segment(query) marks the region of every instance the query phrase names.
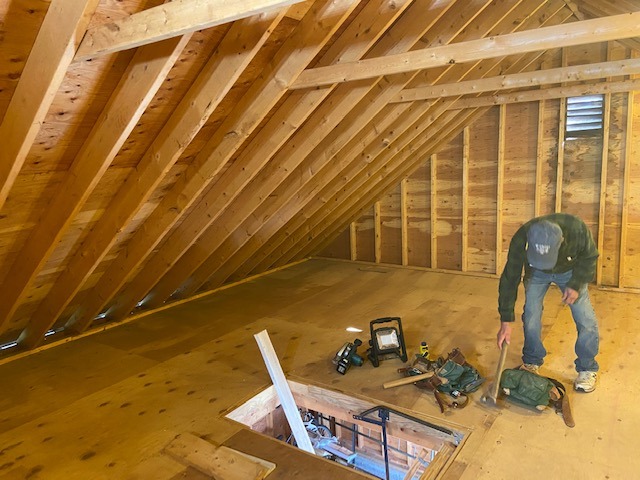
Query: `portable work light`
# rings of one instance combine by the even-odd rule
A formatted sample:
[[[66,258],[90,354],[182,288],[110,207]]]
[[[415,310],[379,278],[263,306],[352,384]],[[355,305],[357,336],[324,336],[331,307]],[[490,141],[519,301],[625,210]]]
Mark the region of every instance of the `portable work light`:
[[[370,347],[368,356],[375,368],[378,367],[380,358],[389,355],[396,355],[401,358],[403,362],[407,362],[407,355],[400,317],[385,317],[370,321],[370,328],[371,334]]]

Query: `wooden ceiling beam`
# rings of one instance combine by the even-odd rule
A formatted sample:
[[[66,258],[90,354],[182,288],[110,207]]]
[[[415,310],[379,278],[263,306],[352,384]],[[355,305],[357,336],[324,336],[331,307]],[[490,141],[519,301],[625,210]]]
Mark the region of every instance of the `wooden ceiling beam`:
[[[153,290],[153,298],[165,299],[197,269],[201,266],[232,232],[258,208],[262,202],[272,198],[272,194],[280,183],[324,141],[327,136],[338,136],[345,135],[344,131],[336,130],[336,127],[355,106],[373,89],[380,90],[380,85],[376,86],[376,81],[366,80],[356,84],[339,86],[312,116],[258,174],[254,181],[242,191],[222,217],[211,224],[194,246],[158,284]],[[386,35],[369,54],[373,55],[387,51],[406,51],[418,42],[429,28],[452,5],[441,6],[427,15],[423,14],[420,21],[410,12],[423,12],[430,1],[420,0],[412,5],[410,10],[395,24],[390,35]],[[355,33],[359,36],[366,35],[372,20],[379,16],[379,6],[370,2],[365,16],[372,17],[354,22],[359,29],[365,28],[364,32],[349,32],[349,38]],[[393,15],[385,23],[385,29],[391,26],[397,16]],[[368,47],[358,53],[359,58],[368,52]]]
[[[326,186],[321,193],[316,195],[311,204],[307,203],[303,208],[303,214],[297,216],[282,229],[276,237],[269,240],[267,248],[255,253],[239,270],[240,275],[265,270],[287,251],[296,248],[303,248],[303,244],[309,237],[305,236],[317,221],[318,215],[323,215],[327,204],[337,205],[330,210],[338,208],[340,203],[352,198],[357,198],[357,193],[348,188],[356,182],[362,182],[375,175],[376,168],[385,168],[386,158],[401,149],[406,148],[413,142],[420,142],[424,134],[420,124],[430,124],[436,120],[453,101],[446,99],[431,107],[426,113],[419,114],[424,108],[417,104],[401,116],[399,122],[385,128],[383,123],[379,129],[375,123],[371,126],[376,134],[375,141],[369,142],[358,156],[358,160],[336,175],[335,181],[321,183]],[[502,61],[494,60],[484,61],[471,71],[465,71],[465,65],[455,65],[450,67],[450,73],[436,80],[445,82],[472,74],[491,75],[492,70],[498,68],[508,71],[516,71],[525,67],[540,54],[528,54],[515,63],[512,59]],[[528,28],[542,20],[547,24],[562,23],[571,12],[564,13],[559,2],[548,7],[542,15],[533,14],[520,28]],[[436,126],[429,131],[437,130]],[[296,247],[296,241],[301,243]],[[237,278],[238,274],[232,277]]]
[[[156,242],[157,238],[148,232],[156,232],[154,222],[160,218],[165,224],[177,221],[174,211],[181,213],[194,202],[260,124],[287,91],[286,84],[308,65],[359,4],[351,0],[323,0],[315,3],[277,53],[271,63],[271,68],[266,70],[251,87],[200,152],[188,170],[165,197],[160,205],[145,224],[148,228],[141,228],[135,245],[140,245],[140,251],[146,250],[150,240]],[[189,245],[194,242],[203,227],[192,225],[212,220],[199,216],[197,205],[194,212],[180,225],[180,229],[171,233],[161,249],[151,255],[142,271],[127,285],[125,293],[110,305],[107,314],[111,319],[126,317],[159,279],[175,262]],[[123,271],[124,275],[129,276],[131,271]],[[199,205],[208,200],[199,200]],[[309,46],[301,50],[300,45]]]
[[[100,0],[53,0],[50,4],[33,46],[0,126],[0,137],[2,144],[0,151],[0,210],[1,210],[50,107],[94,12]],[[5,320],[0,318],[0,324]]]
[[[391,102],[403,102],[480,93],[485,92],[519,88],[529,88],[543,85],[600,79],[612,76],[636,74],[640,72],[640,59],[630,59],[543,70],[472,80],[446,84],[438,84],[419,88],[406,89],[395,97]]]
[[[310,69],[303,72],[291,86],[292,89],[314,87],[386,75],[432,68],[453,63],[468,62],[511,55],[570,46],[629,38],[637,35],[640,21],[640,11],[627,14],[575,22],[558,26],[542,27],[537,29],[419,50],[406,53],[358,61],[345,64]]]
[[[563,98],[586,95],[625,92],[640,90],[640,79],[606,82],[558,87],[541,90],[535,90],[502,94],[472,98],[459,99],[456,103],[452,105],[451,109],[463,109],[497,105],[513,103],[520,103],[559,98]]]
[[[182,37],[159,43],[140,50],[136,54],[77,155],[56,194],[32,231],[17,257],[0,289],[3,293],[3,300],[0,304],[0,327],[12,317],[42,267],[120,149],[144,112],[190,38]],[[30,329],[47,331],[54,319],[33,316]]]
[[[96,228],[101,234],[91,239],[94,254],[82,260],[73,258],[75,275],[64,283],[68,286],[78,290],[108,250],[118,232],[137,211],[162,179],[165,173],[171,168],[215,110],[267,40],[275,27],[283,17],[282,13],[266,13],[234,23],[191,87],[143,157],[131,178],[122,188],[122,193],[115,196],[120,200],[109,209]],[[140,227],[129,242],[127,250],[113,261],[92,292],[66,323],[66,329],[77,332],[82,332],[100,312],[104,305],[124,282],[131,272],[121,273],[123,269],[133,269],[146,258],[136,249],[141,236],[151,250],[160,241],[162,232],[169,229],[173,223],[165,221],[151,224],[158,238],[149,238],[147,229]],[[63,302],[57,301],[47,308],[48,316],[62,315]],[[187,208],[191,199],[174,199],[175,203],[168,206],[166,210]],[[180,184],[192,176],[188,170],[176,183]],[[159,206],[152,214],[157,220]],[[238,45],[243,45],[242,53],[238,55]]]
[[[305,0],[244,0],[240,2],[225,0],[175,0],[137,13],[124,18],[97,26],[87,31],[79,47],[74,60],[79,61],[97,56],[133,48],[165,39],[183,35],[237,20],[288,7]]]
[[[350,135],[349,129],[358,128],[361,110],[354,111],[360,101],[371,107],[369,100],[361,100],[372,90],[390,96],[408,81],[410,77],[406,77],[401,84],[391,87],[386,83],[376,85],[375,81],[368,80],[352,85],[341,85],[327,100],[314,115],[278,153],[253,182],[253,187],[249,186],[240,194],[225,216],[212,224],[194,247],[154,289],[154,294],[161,298],[165,294],[173,291],[197,269],[207,262],[211,255],[239,226],[243,222],[251,217],[264,218],[268,213],[257,214],[263,202],[270,205],[279,202],[281,197],[273,195],[279,185],[291,180],[290,175],[314,152],[330,149],[333,142],[346,142]],[[369,55],[375,55],[383,51],[406,51],[418,42],[429,28],[447,9],[443,7],[429,15],[430,22],[425,22],[425,16],[412,15],[412,11],[424,11],[423,1],[413,4],[410,11],[393,27],[393,31],[382,40]],[[389,101],[386,96],[375,109],[379,110]],[[348,124],[348,129],[336,129],[341,122]],[[248,235],[244,232],[233,236],[235,238],[243,238]],[[463,28],[466,23],[461,22],[454,30]],[[470,9],[474,17],[479,13],[477,9]],[[164,286],[170,278],[172,289]],[[480,0],[479,6],[487,4],[485,0]],[[392,32],[402,32],[401,36]],[[347,116],[350,121],[344,121]],[[217,262],[213,258],[210,262]],[[206,274],[202,280],[206,280]]]
[[[635,5],[627,5],[620,1],[612,2],[601,0],[591,1],[593,0],[581,0],[579,8],[580,13],[585,14],[590,18],[597,18],[625,14],[631,11],[635,11],[639,8]],[[637,38],[629,38],[617,40],[619,43],[629,48],[640,51],[640,40]]]

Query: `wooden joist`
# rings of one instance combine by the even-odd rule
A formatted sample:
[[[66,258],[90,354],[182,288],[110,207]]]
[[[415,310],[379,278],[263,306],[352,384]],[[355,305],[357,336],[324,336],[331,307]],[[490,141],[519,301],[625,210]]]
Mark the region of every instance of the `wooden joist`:
[[[559,26],[542,27],[537,29],[475,40],[414,51],[404,54],[392,55],[339,65],[310,69],[301,74],[291,88],[307,88],[412,71],[437,67],[449,64],[467,62],[557,48],[633,37],[638,34],[637,26],[640,21],[640,11],[622,15],[576,22]]]
[[[240,3],[226,0],[174,0],[112,22],[106,23],[88,30],[79,47],[75,57],[75,61],[84,60],[99,55],[116,52],[160,41],[164,39],[187,34],[240,19],[284,8],[304,0],[244,0]]]

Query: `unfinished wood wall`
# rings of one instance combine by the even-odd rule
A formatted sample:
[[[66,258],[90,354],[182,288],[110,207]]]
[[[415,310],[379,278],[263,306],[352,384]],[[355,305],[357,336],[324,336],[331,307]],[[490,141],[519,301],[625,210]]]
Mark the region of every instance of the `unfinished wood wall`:
[[[634,289],[640,289],[640,206],[637,201],[640,193],[640,160],[638,156],[640,137],[640,99],[632,92],[605,94],[604,136],[565,141],[564,134],[566,99],[549,97],[542,100],[495,105],[469,125],[435,154],[423,160],[415,171],[380,197],[322,252],[324,256],[370,262],[404,265],[475,274],[500,275],[506,259],[510,238],[523,223],[535,216],[560,211],[579,215],[590,228],[601,252],[596,279],[598,285]],[[615,44],[602,43],[578,48],[568,48],[547,59],[550,68],[629,58],[630,51]]]

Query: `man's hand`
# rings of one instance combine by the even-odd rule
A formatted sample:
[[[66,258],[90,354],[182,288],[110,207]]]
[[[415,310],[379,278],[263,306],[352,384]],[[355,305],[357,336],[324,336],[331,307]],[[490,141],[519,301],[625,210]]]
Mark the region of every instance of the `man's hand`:
[[[574,302],[578,299],[579,293],[575,290],[571,288],[567,287],[566,287],[563,293],[562,300],[565,304],[570,305],[574,304]]]
[[[501,322],[501,326],[498,332],[497,337],[497,343],[499,348],[502,349],[503,342],[510,344],[511,333],[512,327],[512,322]]]

